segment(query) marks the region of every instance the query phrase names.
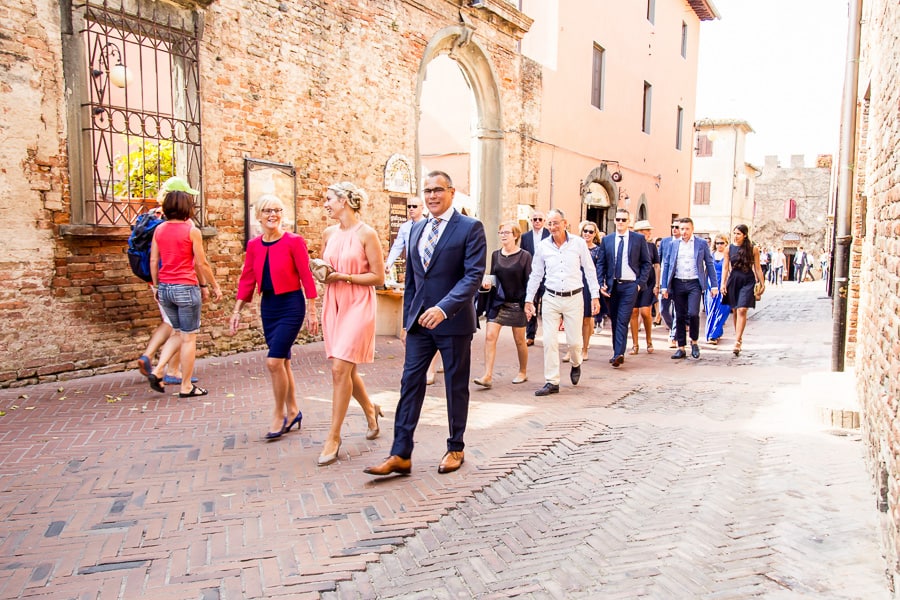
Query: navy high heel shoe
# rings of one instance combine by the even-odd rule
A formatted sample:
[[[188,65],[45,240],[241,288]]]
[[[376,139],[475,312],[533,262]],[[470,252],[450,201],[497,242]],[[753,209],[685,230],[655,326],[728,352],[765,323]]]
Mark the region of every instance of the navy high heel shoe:
[[[297,430],[299,431],[301,427],[302,417],[303,419],[302,411],[298,411],[297,416],[287,425],[287,419],[284,420],[286,424],[284,430],[283,428],[283,433],[287,433],[291,431],[291,430],[295,423],[297,426]]]
[[[276,439],[281,437],[285,431],[285,429],[287,426],[287,417],[285,417],[283,426],[281,430],[276,432],[267,432],[265,435],[265,439],[270,440]]]

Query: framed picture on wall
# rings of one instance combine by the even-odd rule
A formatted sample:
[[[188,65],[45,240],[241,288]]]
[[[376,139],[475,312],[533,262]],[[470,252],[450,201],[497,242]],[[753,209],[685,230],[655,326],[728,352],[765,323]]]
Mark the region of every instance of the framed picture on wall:
[[[245,227],[244,250],[249,240],[262,234],[262,228],[256,217],[255,204],[262,195],[270,194],[279,198],[286,207],[282,216],[282,228],[286,231],[297,232],[296,197],[296,171],[293,165],[285,163],[279,163],[256,159],[244,158],[244,207]]]

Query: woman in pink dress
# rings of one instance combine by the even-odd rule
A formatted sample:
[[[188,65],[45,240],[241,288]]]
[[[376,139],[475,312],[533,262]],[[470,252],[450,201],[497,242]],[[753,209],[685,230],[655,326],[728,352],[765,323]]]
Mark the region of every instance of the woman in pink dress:
[[[384,283],[384,261],[380,242],[374,229],[360,220],[359,213],[361,206],[367,199],[366,193],[348,181],[328,186],[324,206],[326,213],[339,222],[327,228],[323,234],[324,251],[322,258],[335,269],[325,280],[326,285],[322,318],[324,341],[327,355],[332,361],[333,399],[331,428],[317,462],[321,467],[337,461],[341,443],[341,430],[352,395],[364,410],[368,424],[366,439],[375,439],[379,434],[378,417],[382,415],[381,408],[370,400],[357,369],[357,364],[374,362],[376,304],[375,287]]]

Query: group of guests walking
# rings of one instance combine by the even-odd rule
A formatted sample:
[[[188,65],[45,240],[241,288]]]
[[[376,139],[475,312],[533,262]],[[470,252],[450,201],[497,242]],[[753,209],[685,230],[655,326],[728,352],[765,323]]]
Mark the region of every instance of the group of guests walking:
[[[615,211],[615,232],[603,237],[595,222],[581,221],[577,235],[569,233],[565,215],[560,209],[534,213],[531,230],[523,236],[516,221],[502,222],[497,230],[500,246],[492,255],[486,276],[486,239],[482,223],[453,209],[454,189],[450,175],[436,170],[425,177],[422,201],[410,199],[410,220],[401,229],[402,243],[392,249],[386,266],[377,232],[359,217],[368,200],[366,193],[348,181],[328,186],[322,208],[334,222],[323,232],[322,264],[311,267],[305,238],[283,228],[284,203],[275,195],[262,195],[254,206],[263,234],[249,241],[229,325],[232,335],[244,326],[241,311],[259,293],[261,318],[267,349],[266,366],[271,378],[273,405],[265,440],[277,440],[303,424],[291,364],[291,348],[304,325],[312,335],[319,331],[316,278],[325,286],[321,314],[325,353],[331,361],[332,403],[331,425],[316,463],[326,467],[340,458],[341,430],[353,397],[367,418],[366,440],[378,438],[383,410],[370,399],[357,366],[375,360],[375,288],[384,284],[386,271],[403,251],[407,252],[403,315],[406,348],[390,457],[363,470],[377,476],[411,472],[414,438],[433,361],[440,352],[445,375],[449,436],[437,471],[449,474],[464,464],[464,436],[468,415],[472,339],[479,325],[474,299],[480,287],[487,292],[483,373],[472,382],[485,389],[493,386],[497,342],[503,326],[511,328],[519,365],[513,384],[528,382],[528,347],[534,343],[538,311],[543,325],[543,385],[534,394],[539,397],[560,392],[559,330],[565,330],[570,384],[578,385],[602,299],[612,323],[612,368],[624,365],[629,329],[634,343],[630,355],[639,353],[638,326],[644,323],[647,353],[653,353],[651,310],[659,297],[663,314],[671,303],[677,349],[672,359],[686,358],[688,337],[692,357],[699,358],[699,310],[702,295],[707,297],[708,333],[718,340],[729,310],[734,316],[736,339],[735,354],[739,354],[748,308],[753,307],[763,281],[758,250],[751,244],[746,226],[736,226],[730,247],[723,236],[717,236],[714,253],[705,241],[693,235],[692,220],[681,218],[657,251],[647,220],[631,225],[628,210]],[[207,394],[190,381],[201,302],[210,286],[216,300],[221,294],[191,219],[193,203],[185,181],[167,193],[162,206],[169,220],[153,240],[154,281],[162,308],[181,338],[182,398]],[[154,390],[163,391],[158,367],[146,374]],[[719,298],[719,280],[727,282]]]

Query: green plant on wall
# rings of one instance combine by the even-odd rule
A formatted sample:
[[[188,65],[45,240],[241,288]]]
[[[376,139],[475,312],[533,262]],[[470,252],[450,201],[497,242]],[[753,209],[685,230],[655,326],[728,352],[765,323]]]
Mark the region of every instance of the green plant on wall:
[[[115,164],[115,170],[123,177],[114,185],[114,192],[117,197],[134,198],[154,198],[158,195],[159,186],[174,174],[174,143],[169,140],[152,140],[140,138],[134,143],[128,138],[129,153],[116,157]]]

